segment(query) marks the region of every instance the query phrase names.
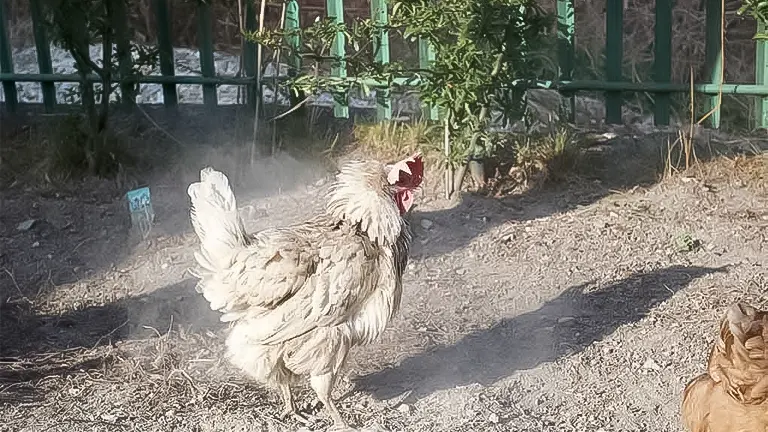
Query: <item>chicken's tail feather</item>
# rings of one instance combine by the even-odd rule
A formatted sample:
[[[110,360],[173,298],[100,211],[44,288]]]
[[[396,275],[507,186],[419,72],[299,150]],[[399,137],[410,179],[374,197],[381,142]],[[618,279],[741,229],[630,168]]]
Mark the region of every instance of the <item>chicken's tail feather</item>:
[[[194,254],[198,265],[195,275],[201,279],[196,288],[198,292],[202,292],[211,305],[212,309],[218,310],[225,306],[227,299],[231,294],[220,282],[216,283],[217,276],[231,265],[233,256],[238,250],[247,245],[246,233],[241,219],[238,214],[236,200],[226,175],[207,166],[200,172],[200,181],[189,185],[188,194],[191,199],[190,217],[194,229],[201,242],[200,251]]]
[[[714,382],[707,374],[703,374],[690,381],[684,389],[681,414],[682,420],[688,431],[693,432],[706,432],[708,429],[708,419],[710,418],[709,405],[709,399],[714,389]]]
[[[768,400],[768,313],[742,303],[736,303],[730,307],[721,322],[720,335],[712,350],[708,363],[708,373],[733,399],[742,404],[760,404]]]

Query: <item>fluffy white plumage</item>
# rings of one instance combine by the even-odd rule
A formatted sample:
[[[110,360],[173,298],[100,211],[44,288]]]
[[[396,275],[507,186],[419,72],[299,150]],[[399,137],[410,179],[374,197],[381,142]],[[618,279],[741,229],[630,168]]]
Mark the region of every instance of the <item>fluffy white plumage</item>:
[[[399,308],[402,291],[402,274],[407,262],[411,238],[408,224],[402,217],[394,199],[395,189],[389,182],[386,167],[379,162],[351,162],[344,166],[331,190],[330,198],[324,213],[303,223],[282,228],[275,228],[248,235],[238,214],[235,196],[225,175],[210,168],[201,170],[201,181],[190,185],[188,191],[192,204],[190,213],[193,226],[201,242],[200,251],[195,254],[198,265],[196,276],[200,279],[196,288],[210,303],[212,309],[222,312],[222,320],[233,323],[226,345],[230,361],[257,381],[278,386],[285,404],[285,415],[296,415],[290,386],[299,376],[309,374],[311,386],[329,411],[336,425],[346,425],[330,397],[334,382],[352,346],[372,342],[379,337]]]

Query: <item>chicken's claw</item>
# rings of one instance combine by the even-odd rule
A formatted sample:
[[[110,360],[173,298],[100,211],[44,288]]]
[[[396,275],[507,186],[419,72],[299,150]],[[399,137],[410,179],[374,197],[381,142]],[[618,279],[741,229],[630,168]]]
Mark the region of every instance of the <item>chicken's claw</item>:
[[[307,415],[298,413],[295,410],[287,409],[281,413],[279,417],[281,421],[285,421],[291,419],[295,421],[303,426],[308,427],[315,423],[316,419],[314,416]]]
[[[349,425],[343,425],[335,424],[330,426],[330,427],[326,429],[326,432],[358,432],[358,429],[353,428],[348,426]]]

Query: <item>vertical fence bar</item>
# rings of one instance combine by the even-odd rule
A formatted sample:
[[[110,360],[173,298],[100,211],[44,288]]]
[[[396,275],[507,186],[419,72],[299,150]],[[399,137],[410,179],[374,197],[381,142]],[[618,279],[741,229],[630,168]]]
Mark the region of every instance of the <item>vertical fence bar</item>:
[[[246,40],[243,54],[244,70],[247,77],[253,78],[255,83],[246,87],[246,102],[248,106],[255,110],[256,104],[263,102],[260,98],[262,97],[262,83],[255,82],[258,78],[257,73],[257,68],[261,66],[257,64],[257,44],[249,40]],[[249,32],[254,32],[258,30],[258,26],[255,8],[253,0],[247,0],[245,10],[245,29]]]
[[[607,0],[606,9],[606,77],[607,81],[622,81],[623,39],[623,0]],[[622,120],[622,93],[619,91],[605,91],[606,111],[606,123],[613,124],[619,124]]]
[[[30,12],[32,20],[34,37],[35,41],[39,72],[42,74],[51,74],[53,71],[50,50],[50,46],[45,27],[44,19],[41,0],[30,0]],[[56,97],[55,84],[52,82],[43,82],[41,87],[45,112],[49,113],[53,112],[56,102]]]
[[[162,76],[175,76],[174,53],[170,37],[171,31],[171,23],[167,0],[155,0],[153,1],[157,23],[160,67]],[[162,84],[164,104],[166,108],[174,108],[178,105],[177,89],[175,83]]]
[[[655,30],[654,53],[654,81],[662,83],[668,83],[671,81],[672,39],[672,0],[655,0]],[[654,103],[654,121],[656,125],[668,125],[670,118],[670,93],[656,93]]]
[[[4,2],[0,1],[0,72],[7,73],[14,73],[11,47],[6,25],[7,23],[4,7]],[[11,112],[15,112],[18,104],[18,100],[15,82],[4,80],[2,83],[6,107]]]
[[[374,48],[376,51],[376,62],[383,64],[389,64],[390,60],[389,33],[383,26],[388,25],[388,17],[387,0],[371,0],[371,17],[374,23],[383,27],[376,33],[374,40]],[[392,110],[390,96],[390,88],[377,90],[385,92],[384,98],[381,99],[381,104],[377,104],[377,121],[388,120],[392,119]]]
[[[127,80],[133,73],[133,66],[130,48],[130,37],[128,27],[128,14],[125,0],[113,0],[114,10],[113,12],[114,16],[113,26],[115,34],[116,53],[118,58],[118,67],[120,79],[121,102],[126,105],[131,105],[135,104],[135,90],[139,88],[139,83],[131,83]]]
[[[721,0],[706,0],[706,18],[705,22],[706,38],[706,65],[712,84],[719,85],[723,83],[723,70],[721,38],[722,29],[722,5]],[[716,129],[720,127],[720,118],[719,95],[712,95],[707,98],[707,112],[711,112],[709,119],[709,124]]]
[[[201,71],[203,77],[215,77],[215,64],[213,54],[212,29],[212,17],[209,3],[201,1],[198,4],[198,42],[200,57]],[[203,84],[203,97],[204,103],[208,108],[215,107],[217,103],[216,84]]]
[[[575,53],[574,37],[575,33],[575,17],[573,0],[557,0],[557,38],[559,77],[560,81],[572,81]],[[571,93],[562,95],[568,97],[569,103],[567,117],[569,122],[575,122],[575,95]]]
[[[347,74],[345,56],[345,35],[342,31],[336,33],[331,49],[331,54],[338,59],[338,63],[332,67],[331,74],[335,77],[346,78]],[[343,0],[326,0],[327,16],[333,18],[335,22],[340,24],[344,23],[343,6]],[[345,102],[342,106],[334,96],[334,117],[339,118],[348,118],[349,114],[348,103],[348,95],[345,95]]]
[[[768,85],[768,41],[764,39],[758,39],[756,46],[756,84],[765,86]],[[755,97],[755,124],[757,128],[768,128],[768,96]],[[758,32],[763,33],[768,29],[768,24],[764,23],[758,23]]]
[[[295,76],[301,73],[302,69],[302,57],[300,56],[301,44],[300,35],[297,33],[300,28],[300,12],[299,5],[297,0],[288,0],[286,7],[285,28],[285,32],[293,32],[286,37],[286,41],[290,48],[290,54],[288,60],[290,66],[289,73],[290,76]],[[302,94],[297,94],[291,91],[290,94],[290,102],[293,107],[303,102]]]
[[[286,7],[285,28],[285,32],[294,32],[300,30],[300,14],[299,5],[297,0],[288,0]],[[289,60],[289,64],[296,74],[300,72],[302,65],[302,60],[299,54],[300,46],[300,38],[298,34],[291,34],[286,37],[286,41],[291,48],[291,54]]]
[[[419,38],[418,45],[418,52],[420,69],[427,70],[432,68],[432,65],[435,60],[435,54],[433,48],[427,39]],[[437,107],[432,106],[428,104],[422,104],[422,116],[427,119],[434,121],[438,120],[439,116]]]

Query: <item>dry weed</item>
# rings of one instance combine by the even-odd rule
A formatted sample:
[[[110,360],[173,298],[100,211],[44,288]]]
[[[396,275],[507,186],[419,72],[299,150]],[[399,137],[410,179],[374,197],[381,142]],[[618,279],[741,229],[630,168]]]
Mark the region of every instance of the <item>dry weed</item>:
[[[361,151],[370,156],[382,160],[399,160],[405,155],[421,152],[429,160],[441,159],[440,150],[441,145],[440,140],[441,127],[422,120],[407,122],[391,120],[375,124],[356,124],[353,131],[354,142]]]
[[[551,127],[549,132],[543,134],[525,135],[514,139],[514,163],[509,169],[505,176],[496,176],[492,189],[496,190],[497,194],[502,192],[497,188],[524,190],[535,189],[549,182],[562,181],[575,174],[581,155],[582,148],[573,131],[570,127],[563,125]]]

